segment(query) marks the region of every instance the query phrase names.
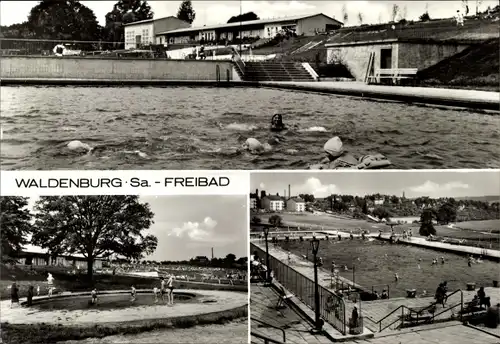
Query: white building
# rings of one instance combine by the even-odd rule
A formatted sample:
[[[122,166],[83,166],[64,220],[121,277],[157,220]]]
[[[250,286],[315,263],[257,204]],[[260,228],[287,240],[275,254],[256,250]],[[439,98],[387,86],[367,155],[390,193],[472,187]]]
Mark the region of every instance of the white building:
[[[87,269],[87,259],[80,254],[68,255],[60,255],[55,257],[51,257],[47,254],[47,250],[41,248],[36,246],[27,245],[17,260],[19,264],[23,265],[42,266],[52,266],[73,267],[77,267],[81,269]],[[93,267],[98,270],[102,269],[103,259],[95,259],[94,262]]]
[[[289,199],[288,198],[286,209],[287,207],[287,211],[294,212],[304,212],[305,210],[305,202],[302,198],[298,197],[293,197]]]
[[[124,31],[125,39],[125,49],[133,49],[152,44],[162,44],[166,45],[166,42],[163,36],[157,36],[159,32],[160,32],[182,28],[190,28],[190,24],[172,16],[162,18],[145,20],[131,23],[124,25],[125,33]]]
[[[267,19],[263,19],[225,24],[214,25],[194,28],[183,28],[168,30],[158,33],[158,36],[162,36],[167,43],[172,44],[178,44],[197,43],[202,40],[209,42],[232,41],[237,38],[247,39],[272,38],[284,30],[294,31],[298,35],[313,36],[321,32],[326,32],[340,28],[343,24],[335,19],[318,12],[317,14]]]
[[[285,203],[283,199],[278,195],[269,195],[262,198],[261,202],[263,209],[267,210],[268,211],[282,211],[284,208]]]

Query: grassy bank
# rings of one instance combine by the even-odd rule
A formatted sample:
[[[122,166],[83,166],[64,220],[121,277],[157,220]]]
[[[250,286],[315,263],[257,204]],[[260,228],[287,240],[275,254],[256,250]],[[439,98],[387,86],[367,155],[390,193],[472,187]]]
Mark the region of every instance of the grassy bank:
[[[167,320],[169,321],[156,320],[148,321],[148,324],[125,324],[95,325],[90,327],[76,326],[68,326],[45,324],[11,324],[2,322],[1,327],[2,331],[1,336],[3,342],[9,344],[18,344],[25,343],[38,344],[53,343],[72,340],[80,340],[88,338],[101,338],[113,335],[120,335],[135,334],[164,329],[173,329],[190,328],[198,325],[217,324],[224,324],[240,318],[247,317],[248,311],[247,305],[231,310],[201,315],[186,316]]]

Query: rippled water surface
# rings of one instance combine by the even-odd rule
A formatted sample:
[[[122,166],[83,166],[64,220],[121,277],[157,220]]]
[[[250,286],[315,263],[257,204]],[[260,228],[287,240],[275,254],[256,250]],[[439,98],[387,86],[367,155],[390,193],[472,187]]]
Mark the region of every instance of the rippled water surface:
[[[348,150],[357,155],[381,153],[389,157],[395,168],[500,168],[500,117],[494,114],[367,100],[348,97],[258,88],[190,88],[186,87],[152,88],[129,87],[124,88],[62,87],[1,87],[2,140],[1,145],[1,163],[3,169],[284,169],[302,169],[322,158],[322,145],[333,135],[341,136]],[[285,122],[295,129],[284,133],[285,140],[274,146],[272,151],[257,155],[242,150],[242,143],[250,136],[266,143],[272,136],[268,129],[271,116],[276,112],[283,113]],[[79,140],[95,148],[91,154],[77,154],[68,150],[65,145],[72,140]]]
[[[494,276],[498,276],[498,271],[500,264],[492,261],[484,260],[469,267],[467,263],[467,257],[412,246],[393,244],[376,240],[372,242],[356,239],[352,240],[321,242],[318,255],[322,257],[326,269],[330,269],[333,260],[337,266],[347,265],[348,271],[339,270],[339,274],[348,279],[352,280],[370,290],[372,286],[380,293],[388,284],[391,297],[401,297],[406,296],[406,289],[417,289],[419,295],[425,290],[432,296],[439,283],[447,280],[449,290],[465,289],[467,283],[474,282],[479,286],[491,287]],[[309,242],[294,242],[283,243],[282,247],[299,255],[311,255]],[[437,265],[432,265],[432,258],[437,258],[439,262]],[[395,273],[399,275],[399,281],[395,281]],[[445,258],[445,263],[441,265],[441,257]]]

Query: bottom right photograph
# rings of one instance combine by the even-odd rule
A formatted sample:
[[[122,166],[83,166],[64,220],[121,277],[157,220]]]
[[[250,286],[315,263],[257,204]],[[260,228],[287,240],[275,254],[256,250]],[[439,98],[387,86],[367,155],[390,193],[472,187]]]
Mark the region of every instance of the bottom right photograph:
[[[500,344],[500,208],[500,170],[445,170],[439,171],[399,171],[349,172],[333,171],[299,172],[255,172],[251,174],[250,191],[250,314],[252,343],[325,343],[338,342],[364,344],[438,343],[443,344]]]

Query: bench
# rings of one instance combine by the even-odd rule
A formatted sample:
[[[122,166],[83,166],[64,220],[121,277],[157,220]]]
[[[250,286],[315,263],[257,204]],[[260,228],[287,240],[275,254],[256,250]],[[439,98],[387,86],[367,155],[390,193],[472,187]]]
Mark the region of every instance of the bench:
[[[277,309],[285,307],[285,305],[286,301],[290,299],[293,295],[292,294],[288,294],[286,290],[285,290],[283,286],[279,286],[278,288],[279,298],[277,303],[276,306]]]
[[[396,84],[403,79],[413,79],[416,77],[418,69],[416,68],[397,68],[395,69],[380,69],[376,70],[374,76],[370,78],[372,82],[373,81],[380,83],[382,79],[391,79],[392,84]]]

